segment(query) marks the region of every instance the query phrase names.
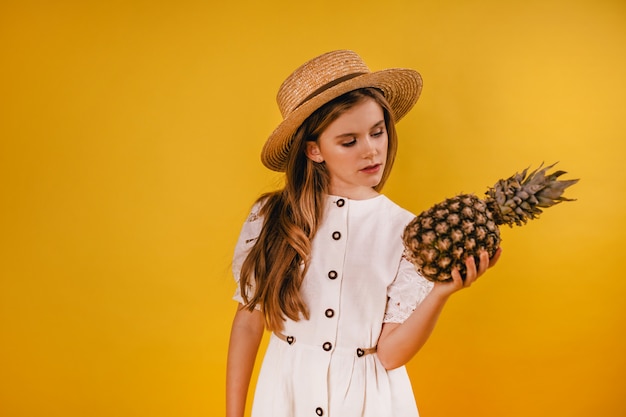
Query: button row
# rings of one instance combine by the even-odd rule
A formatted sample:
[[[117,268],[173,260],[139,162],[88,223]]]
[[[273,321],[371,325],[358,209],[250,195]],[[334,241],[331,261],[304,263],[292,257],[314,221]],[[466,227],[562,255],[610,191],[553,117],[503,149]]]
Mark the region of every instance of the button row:
[[[339,276],[336,270],[332,270],[328,272],[328,279],[334,280]],[[332,350],[332,343],[326,341],[322,346],[323,350],[328,351]],[[334,310],[329,308],[329,309],[325,310],[325,316],[328,318],[332,318],[335,314]],[[315,410],[316,415],[322,417],[324,414],[324,409],[318,406]],[[339,231],[335,231],[332,235],[333,240],[338,240],[341,238],[341,234]],[[342,207],[346,204],[344,199],[339,199],[335,203],[338,207]]]

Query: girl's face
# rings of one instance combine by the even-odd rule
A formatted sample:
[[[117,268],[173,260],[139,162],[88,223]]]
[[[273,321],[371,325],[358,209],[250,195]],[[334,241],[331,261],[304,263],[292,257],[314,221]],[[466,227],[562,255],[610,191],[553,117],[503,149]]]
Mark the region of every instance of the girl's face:
[[[307,157],[317,163],[325,162],[330,180],[329,194],[342,196],[353,199],[365,199],[373,197],[378,194],[373,188],[381,181],[387,157],[388,137],[382,107],[372,99],[368,98],[346,111],[329,125],[321,134],[316,142],[308,142],[306,150]]]

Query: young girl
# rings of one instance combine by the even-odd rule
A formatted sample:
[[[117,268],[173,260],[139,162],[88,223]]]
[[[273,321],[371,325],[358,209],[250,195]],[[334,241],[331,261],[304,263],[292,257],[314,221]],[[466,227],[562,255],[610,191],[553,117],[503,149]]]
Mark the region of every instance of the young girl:
[[[395,124],[417,102],[422,86],[418,72],[402,68],[370,72],[359,56],[350,51],[333,51],[309,61],[292,73],[279,89],[277,100],[284,119],[267,141],[260,157],[267,168],[285,173],[285,188],[259,197],[244,225],[234,253],[233,270],[239,285],[234,298],[240,303],[233,320],[227,366],[227,417],[242,417],[256,355],[265,327],[272,333],[257,383],[252,413],[253,417],[414,417],[418,415],[412,389],[404,366],[426,341],[450,295],[472,284],[499,257],[499,251],[490,261],[484,252],[478,266],[470,256],[467,261],[467,275],[462,278],[456,270],[450,282],[434,284],[422,278],[403,256],[402,230],[415,216],[379,193],[391,171],[398,145]]]

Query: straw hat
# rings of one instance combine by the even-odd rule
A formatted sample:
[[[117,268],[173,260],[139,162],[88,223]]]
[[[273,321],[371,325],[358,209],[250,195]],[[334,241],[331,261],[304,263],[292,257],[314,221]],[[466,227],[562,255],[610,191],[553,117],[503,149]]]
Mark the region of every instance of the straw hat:
[[[285,171],[287,158],[293,135],[306,118],[323,105],[345,93],[359,88],[372,87],[380,89],[391,107],[395,121],[400,120],[414,105],[420,94],[422,86],[421,76],[415,70],[398,68],[371,72],[363,61],[356,53],[346,50],[339,50],[326,53],[307,62],[294,71],[282,84],[277,95],[277,101],[283,120],[266,141],[261,154],[262,163],[269,169],[280,172]]]

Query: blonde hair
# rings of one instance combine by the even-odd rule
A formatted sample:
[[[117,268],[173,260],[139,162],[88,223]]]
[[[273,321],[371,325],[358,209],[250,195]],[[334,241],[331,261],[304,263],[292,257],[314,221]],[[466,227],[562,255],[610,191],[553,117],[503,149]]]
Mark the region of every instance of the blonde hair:
[[[374,189],[379,192],[388,178],[397,152],[397,136],[392,112],[388,103],[381,92],[374,88],[364,88],[349,92],[327,103],[306,119],[293,136],[285,176],[285,185],[283,189],[263,195],[257,200],[263,202],[260,214],[265,218],[261,232],[242,265],[240,285],[246,309],[252,311],[257,304],[261,306],[268,330],[280,331],[286,318],[296,321],[309,318],[309,310],[300,293],[300,288],[308,267],[312,240],[323,217],[324,201],[329,185],[329,176],[324,164],[312,162],[305,154],[307,141],[317,141],[322,132],[345,111],[366,100],[372,99],[382,107],[388,136],[388,146],[387,159],[381,181]],[[249,282],[255,289],[254,294],[246,294]]]

